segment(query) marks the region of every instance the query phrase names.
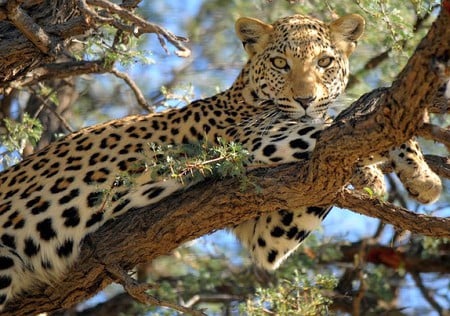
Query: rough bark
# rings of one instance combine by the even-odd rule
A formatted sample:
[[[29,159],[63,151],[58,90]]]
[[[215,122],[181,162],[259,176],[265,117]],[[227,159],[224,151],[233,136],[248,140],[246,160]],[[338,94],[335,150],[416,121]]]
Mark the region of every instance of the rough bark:
[[[21,1],[12,0],[0,8],[0,17],[4,20],[0,24],[0,34],[2,34],[2,42],[0,46],[0,57],[3,61],[0,65],[0,82],[4,86],[11,82],[24,77],[38,67],[52,62],[61,54],[61,50],[65,45],[65,41],[71,38],[85,34],[91,28],[87,20],[78,14],[75,0],[43,1],[34,1],[25,7],[26,11],[21,5]],[[57,8],[58,14],[52,14]]]

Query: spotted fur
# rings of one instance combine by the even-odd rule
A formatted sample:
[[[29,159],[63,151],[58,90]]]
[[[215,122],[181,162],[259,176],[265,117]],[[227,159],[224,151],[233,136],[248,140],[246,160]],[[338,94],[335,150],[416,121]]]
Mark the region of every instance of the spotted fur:
[[[155,203],[181,189],[184,185],[172,179],[154,180],[146,162],[155,155],[148,144],[185,144],[205,140],[214,144],[218,138],[241,143],[259,163],[284,163],[307,159],[314,147],[320,132],[326,125],[326,114],[329,104],[344,90],[348,77],[348,59],[364,29],[364,21],[359,15],[348,15],[328,24],[306,16],[294,15],[269,24],[250,18],[240,18],[236,24],[236,31],[249,55],[249,60],[230,89],[208,98],[196,101],[183,108],[142,116],[132,116],[83,129],[57,141],[0,174],[0,306],[4,305],[12,297],[36,284],[57,282],[78,256],[80,244],[84,238],[109,220],[135,208]],[[232,229],[258,265],[268,269],[276,268],[327,215],[329,208],[310,207],[291,210],[284,209],[260,216]],[[124,174],[133,175],[133,185],[127,185],[123,179]],[[402,164],[401,154],[393,152],[397,167]]]

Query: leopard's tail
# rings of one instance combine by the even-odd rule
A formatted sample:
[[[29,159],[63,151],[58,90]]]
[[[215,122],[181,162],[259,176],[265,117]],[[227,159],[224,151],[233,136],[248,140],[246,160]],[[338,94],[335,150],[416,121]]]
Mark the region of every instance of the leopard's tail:
[[[17,269],[19,269],[21,265],[21,261],[17,254],[11,249],[5,246],[0,244],[0,310],[1,312],[8,301],[13,295],[13,284],[14,278],[16,274]]]
[[[285,209],[269,213],[264,213],[257,217],[242,223],[233,228],[232,230],[244,247],[250,252],[250,256],[257,266],[266,270],[273,270],[278,268],[282,262],[290,256],[310,233],[318,227],[329,212],[332,207],[302,207],[295,210],[287,210]]]

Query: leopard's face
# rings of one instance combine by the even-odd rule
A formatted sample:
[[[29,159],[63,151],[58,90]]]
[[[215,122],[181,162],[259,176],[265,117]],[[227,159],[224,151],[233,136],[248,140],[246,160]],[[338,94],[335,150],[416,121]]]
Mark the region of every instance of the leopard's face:
[[[250,56],[250,60],[247,64],[249,83],[253,90],[252,94],[262,100],[272,100],[282,112],[287,113],[291,118],[309,121],[324,118],[329,106],[343,91],[347,83],[349,74],[348,57],[353,51],[356,41],[362,33],[364,26],[364,21],[359,15],[348,15],[328,24],[310,17],[296,15],[281,19],[270,25],[254,19],[241,18],[236,25],[237,32]]]

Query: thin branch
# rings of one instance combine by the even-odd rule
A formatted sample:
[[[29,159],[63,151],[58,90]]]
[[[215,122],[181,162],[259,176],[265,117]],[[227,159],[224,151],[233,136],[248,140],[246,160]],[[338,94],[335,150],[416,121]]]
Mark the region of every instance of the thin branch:
[[[356,78],[361,74],[369,70],[375,69],[377,67],[383,62],[388,59],[390,54],[392,50],[392,47],[390,47],[375,56],[371,57],[357,73],[351,74],[349,82],[348,87],[350,87],[356,83]],[[431,12],[439,7],[439,5],[435,5],[430,8],[430,10],[425,12],[424,16],[416,16],[416,21],[412,29],[413,34],[417,33],[421,28],[425,20],[429,18]],[[367,15],[372,16],[374,15],[374,13],[366,9],[358,2],[357,3],[358,5]],[[393,26],[385,17],[385,21],[392,33]],[[402,50],[408,42],[407,40],[403,40],[399,42],[400,43]],[[391,37],[395,38],[395,34]],[[383,11],[384,15],[387,14]]]
[[[384,231],[386,227],[386,224],[381,221],[380,220],[374,233],[371,239],[375,240],[379,240],[377,239],[381,238],[382,234]]]
[[[124,80],[134,93],[139,105],[146,111],[149,113],[153,113],[154,112],[150,105],[147,101],[142,92],[138,86],[131,77],[130,77],[125,73],[121,72],[114,68],[108,70],[117,77],[123,80]]]
[[[415,272],[411,272],[410,274],[412,277],[415,283],[422,295],[425,299],[439,315],[440,316],[444,316],[444,311],[442,307],[439,304],[433,297],[434,296],[430,295],[429,291],[424,285],[419,273]]]
[[[116,281],[122,285],[128,294],[144,305],[148,305],[165,307],[173,309],[189,315],[198,316],[207,316],[203,312],[189,308],[181,306],[177,304],[162,300],[156,298],[146,293],[146,291],[150,290],[154,287],[149,284],[144,283],[140,283],[136,280],[130,277],[127,272],[119,267],[115,266],[108,266],[107,269],[116,280]]]
[[[86,74],[93,74],[112,73],[117,77],[125,81],[132,90],[136,97],[138,103],[143,109],[149,113],[154,112],[146,100],[142,92],[135,82],[126,74],[113,68],[109,69],[103,66],[104,62],[100,60],[95,61],[76,61],[48,64],[43,67],[35,69],[26,77],[22,80],[14,83],[20,86],[26,86],[49,79],[64,78]]]
[[[195,295],[192,297],[185,303],[183,305],[190,308],[196,305],[203,303],[227,303],[235,301],[242,301],[245,297],[241,295],[237,295],[222,293],[218,294],[201,294]]]
[[[64,127],[68,132],[73,132],[74,130],[73,129],[67,121],[56,111],[54,107],[47,103],[49,102],[51,95],[55,92],[54,88],[45,98],[40,95],[38,91],[37,91],[33,88],[31,88],[35,97],[41,102],[41,106],[38,110],[34,115],[34,118],[37,118],[42,110],[44,108],[48,109],[53,115],[55,115],[57,119],[61,122]]]
[[[375,198],[371,198],[367,195],[363,193],[344,189],[336,199],[335,204],[340,207],[348,209],[367,216],[378,218],[387,223],[389,223],[403,230],[408,230],[414,233],[427,236],[440,237],[450,237],[450,218],[441,218],[415,213],[408,210],[380,200]]]

